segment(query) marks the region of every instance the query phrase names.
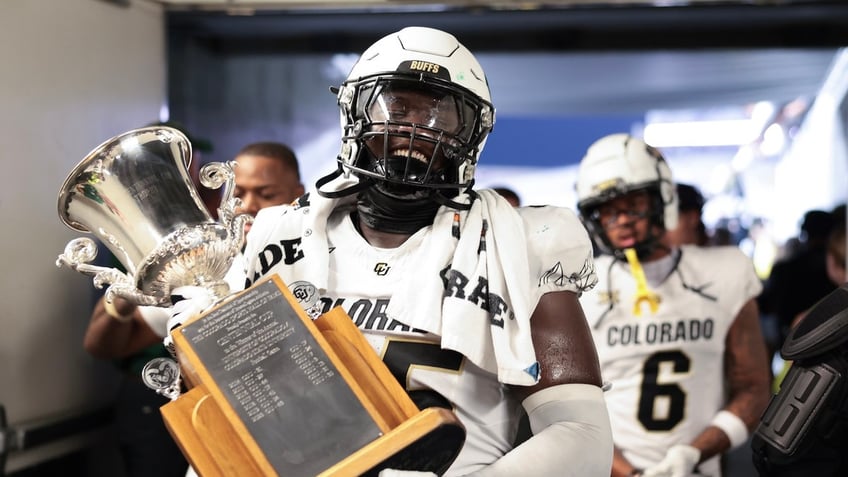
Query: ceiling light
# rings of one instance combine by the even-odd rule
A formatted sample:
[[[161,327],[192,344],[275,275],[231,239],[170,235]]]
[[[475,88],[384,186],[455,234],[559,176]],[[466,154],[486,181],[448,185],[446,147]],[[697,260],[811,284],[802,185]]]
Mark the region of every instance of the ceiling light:
[[[644,138],[647,143],[657,148],[670,147],[696,147],[719,146],[740,146],[753,142],[758,138],[760,130],[754,122],[749,119],[732,119],[730,120],[715,120],[660,123],[647,124],[644,129]]]

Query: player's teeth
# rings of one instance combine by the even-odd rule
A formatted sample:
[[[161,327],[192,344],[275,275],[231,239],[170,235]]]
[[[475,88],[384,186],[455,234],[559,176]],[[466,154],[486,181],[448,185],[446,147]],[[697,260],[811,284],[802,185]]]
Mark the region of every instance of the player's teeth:
[[[391,155],[396,156],[401,156],[410,157],[417,160],[421,162],[427,162],[424,155],[417,151],[412,151],[411,153],[406,149],[399,149],[391,152]]]

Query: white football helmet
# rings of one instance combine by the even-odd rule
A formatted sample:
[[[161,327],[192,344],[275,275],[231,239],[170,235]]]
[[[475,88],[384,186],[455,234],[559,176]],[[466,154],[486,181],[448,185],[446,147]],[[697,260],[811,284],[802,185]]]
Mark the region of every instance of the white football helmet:
[[[489,133],[493,129],[495,115],[485,74],[476,59],[454,36],[439,30],[421,27],[408,27],[380,39],[364,52],[337,93],[343,136],[343,145],[338,160],[345,173],[352,171],[361,178],[429,189],[451,189],[450,195],[472,186],[475,166]]]
[[[588,230],[594,236],[596,243],[608,253],[615,253],[599,220],[597,210],[600,205],[616,197],[638,190],[647,190],[654,199],[650,218],[653,224],[665,230],[676,228],[678,216],[678,203],[670,168],[659,151],[639,139],[626,134],[621,133],[606,136],[598,140],[589,147],[579,166],[576,186],[578,201],[577,207]],[[659,237],[652,237],[652,242],[656,242]]]

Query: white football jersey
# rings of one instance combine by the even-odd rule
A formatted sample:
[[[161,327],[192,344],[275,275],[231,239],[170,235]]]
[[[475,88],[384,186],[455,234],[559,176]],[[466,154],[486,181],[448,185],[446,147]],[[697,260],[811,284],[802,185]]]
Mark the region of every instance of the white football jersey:
[[[374,248],[358,233],[349,215],[350,210],[336,210],[328,219],[327,232],[330,254],[327,293],[321,297],[324,312],[340,305],[349,315],[368,341],[420,407],[436,404],[452,408],[466,428],[467,436],[462,451],[446,475],[464,475],[491,463],[510,450],[516,433],[520,405],[494,375],[476,366],[457,351],[441,349],[439,336],[413,329],[388,317],[385,312],[390,298],[402,281],[414,280],[418,271],[412,268],[432,232],[430,226],[418,231],[397,249]],[[595,281],[590,241],[581,223],[571,210],[555,207],[519,208],[526,230],[531,274],[527,278],[539,294],[559,290],[580,292]],[[267,237],[265,247],[248,246],[248,250],[261,250],[260,255],[284,257],[286,246],[295,258],[303,254],[303,249],[291,245],[300,239],[300,214],[282,210],[260,212],[249,237]],[[284,258],[268,269],[267,258],[248,257],[248,276],[258,278],[255,271],[265,269],[262,276],[277,273],[287,284],[297,280]],[[441,300],[443,296],[421,296],[420,300]],[[267,249],[279,246],[279,251]]]
[[[596,258],[598,285],[582,296],[581,302],[594,336],[604,380],[613,385],[604,395],[610,412],[614,444],[634,466],[644,468],[660,462],[671,446],[680,443],[688,444],[706,428],[725,402],[724,373],[725,336],[744,304],[758,295],[762,287],[750,259],[735,247],[706,247],[682,246],[677,266],[659,285],[648,286],[660,299],[655,315],[644,305],[640,317],[634,313],[636,283],[631,274],[629,264],[607,255]],[[720,477],[718,457],[700,464],[700,475]]]

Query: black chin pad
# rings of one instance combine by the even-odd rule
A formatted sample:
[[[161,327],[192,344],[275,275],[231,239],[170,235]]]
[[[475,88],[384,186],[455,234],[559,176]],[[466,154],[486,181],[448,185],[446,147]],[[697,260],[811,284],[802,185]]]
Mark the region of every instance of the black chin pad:
[[[392,180],[415,184],[426,183],[428,172],[428,165],[418,160],[401,156],[392,156],[381,161],[384,165],[384,172],[387,178]]]

